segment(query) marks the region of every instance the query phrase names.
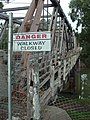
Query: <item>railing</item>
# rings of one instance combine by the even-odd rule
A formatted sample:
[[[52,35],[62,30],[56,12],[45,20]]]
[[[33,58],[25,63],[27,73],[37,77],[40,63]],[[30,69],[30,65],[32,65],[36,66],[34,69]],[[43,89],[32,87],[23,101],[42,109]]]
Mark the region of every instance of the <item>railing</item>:
[[[45,13],[44,5],[44,1],[42,0],[32,0],[32,1],[28,10],[26,16],[23,21],[20,28],[19,28],[18,32],[29,32],[46,31],[50,31],[51,33],[52,52],[39,52],[37,56],[37,53],[28,53],[30,52],[24,53],[13,53],[13,61],[12,90],[12,112],[13,116],[17,116],[21,118],[25,117],[26,116],[31,117],[30,112],[32,108],[31,104],[33,100],[32,100],[30,92],[29,94],[29,89],[33,88],[36,84],[33,82],[35,78],[35,61],[38,64],[39,89],[40,100],[41,106],[44,105],[48,104],[50,98],[54,98],[54,97],[57,93],[57,89],[59,88],[61,92],[63,89],[64,83],[66,84],[67,83],[68,75],[76,63],[81,51],[81,48],[77,46],[77,43],[74,34],[70,25],[59,3],[55,0],[51,0],[51,5],[47,4],[47,10],[46,8],[47,13]],[[49,7],[54,9],[53,10],[52,15],[49,15]],[[43,22],[39,22],[43,20],[45,21]]]

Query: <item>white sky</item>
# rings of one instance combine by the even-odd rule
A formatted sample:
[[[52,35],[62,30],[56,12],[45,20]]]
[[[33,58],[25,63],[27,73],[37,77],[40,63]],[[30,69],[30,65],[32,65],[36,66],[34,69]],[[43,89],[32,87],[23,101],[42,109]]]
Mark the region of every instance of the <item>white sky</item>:
[[[4,4],[4,8],[9,8],[16,7],[29,6],[32,0],[10,0],[10,3],[9,4],[5,3]],[[68,15],[69,11],[70,11],[69,7],[68,7],[71,0],[60,0],[60,2],[61,6],[67,17],[67,18],[72,26],[74,30],[75,27],[75,23],[72,23],[72,22],[69,16]],[[15,14],[12,16],[25,16],[25,13],[27,12],[22,11],[18,11],[18,13],[16,12],[12,12]],[[0,0],[1,1],[3,0]],[[47,1],[48,0],[46,0],[46,1]],[[50,1],[51,0],[49,0],[49,1]]]

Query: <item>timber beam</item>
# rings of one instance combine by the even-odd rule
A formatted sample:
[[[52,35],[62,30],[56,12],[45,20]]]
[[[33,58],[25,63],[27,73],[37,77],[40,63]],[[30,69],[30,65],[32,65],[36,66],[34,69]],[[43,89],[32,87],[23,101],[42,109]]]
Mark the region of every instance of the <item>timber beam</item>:
[[[27,10],[29,7],[30,6],[23,6],[25,7],[20,7],[10,8],[0,9],[0,13],[12,11]],[[48,4],[44,4],[44,8],[51,7],[53,7],[53,5],[51,4],[46,5]]]
[[[66,15],[64,14],[63,10],[60,5],[59,2],[60,1],[54,0],[49,0],[53,3],[51,4],[46,5],[48,4],[44,4],[44,8],[50,7],[54,7],[52,6],[57,7],[58,5],[59,9],[58,11],[60,15],[60,16],[65,19],[65,23],[67,24],[71,31],[72,29],[72,28],[70,24],[67,19]],[[0,11],[0,18],[2,19],[6,19],[4,20],[8,19],[5,17],[8,17],[4,14],[1,14],[1,13],[5,12],[14,11],[22,10],[26,10],[30,7],[28,6],[24,6],[26,7],[19,7],[11,8],[1,9]],[[14,20],[16,21],[13,22],[20,24],[22,23],[19,21]],[[15,17],[14,19],[16,19]]]
[[[64,14],[63,10],[60,5],[58,0],[50,0],[55,8],[56,7],[58,6],[59,8],[58,13],[59,11],[60,17],[61,17],[65,19],[65,22],[68,26],[71,31],[72,31],[72,29],[71,25],[67,19],[66,15]]]
[[[0,14],[0,18],[5,20],[8,21],[9,20],[9,16],[5,14],[1,13]],[[22,22],[18,20],[13,19],[13,22],[21,25]]]

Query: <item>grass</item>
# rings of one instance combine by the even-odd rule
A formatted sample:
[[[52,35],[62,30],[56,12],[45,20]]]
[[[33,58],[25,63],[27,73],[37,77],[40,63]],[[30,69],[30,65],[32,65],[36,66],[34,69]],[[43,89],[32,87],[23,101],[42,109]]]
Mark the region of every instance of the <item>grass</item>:
[[[86,112],[80,112],[73,110],[75,111],[69,111],[71,110],[67,111],[67,112],[71,118],[73,120],[90,120],[90,111]]]

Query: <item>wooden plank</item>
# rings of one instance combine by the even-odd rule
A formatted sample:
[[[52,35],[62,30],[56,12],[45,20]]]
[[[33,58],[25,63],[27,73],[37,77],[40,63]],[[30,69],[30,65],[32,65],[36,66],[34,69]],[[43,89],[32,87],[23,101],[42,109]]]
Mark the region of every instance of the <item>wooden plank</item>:
[[[40,84],[40,88],[43,87],[44,84],[50,79],[50,75],[44,79]]]
[[[63,38],[64,26],[64,17],[61,21],[62,26],[61,27],[61,35],[60,48],[60,55],[62,51]]]
[[[55,12],[55,8],[53,8],[53,10],[50,23],[49,27],[49,31],[52,31],[53,19]]]
[[[51,95],[51,88],[49,87],[44,93],[42,97],[40,98],[40,102],[44,104],[45,106],[45,100],[48,96],[50,99]]]
[[[27,81],[27,118],[28,118],[32,117],[32,113],[33,114],[31,109],[33,109],[33,106],[31,102],[32,100],[33,102],[32,98],[31,91],[30,91],[32,86],[30,86],[31,81],[33,78],[32,74],[33,75],[34,74],[33,71],[34,73],[33,69],[29,69],[28,67],[30,66],[27,66],[27,74],[28,74],[27,78],[28,76]]]
[[[8,25],[8,21],[5,21],[3,29],[1,30],[0,37],[0,43],[1,43],[3,39],[2,39],[4,34],[6,31],[6,29]]]
[[[52,30],[52,38],[51,42],[52,46],[52,49],[54,49],[56,44],[55,39],[55,35],[56,25],[58,12],[58,7],[54,9],[53,22],[51,32]]]
[[[54,85],[55,81],[54,83],[55,79],[54,81],[55,69],[55,67],[53,66],[51,66],[50,74],[51,74],[50,82],[51,94],[53,98],[55,94],[55,89],[54,91],[55,87],[54,89],[55,83]]]
[[[41,79],[47,75],[51,73],[50,72],[46,72],[46,73],[39,77]]]
[[[22,24],[19,29],[18,32],[26,32],[26,27],[25,25],[28,21],[30,25],[31,23],[29,22],[32,22],[33,15],[36,7],[36,0],[32,0],[32,1],[29,8],[23,21]]]
[[[43,8],[44,0],[39,0],[38,3],[35,16],[31,26],[30,31],[33,32],[34,31],[35,33],[38,29],[41,16],[42,10]]]
[[[51,66],[49,65],[47,65],[41,68],[39,68],[39,71],[41,71]]]
[[[66,71],[66,60],[62,61],[64,62],[64,66],[63,73],[63,81],[65,81],[66,73],[65,75]]]

